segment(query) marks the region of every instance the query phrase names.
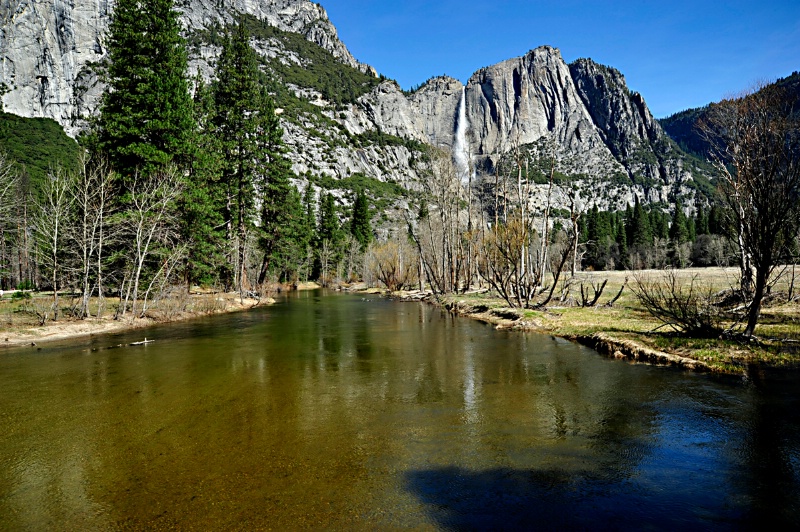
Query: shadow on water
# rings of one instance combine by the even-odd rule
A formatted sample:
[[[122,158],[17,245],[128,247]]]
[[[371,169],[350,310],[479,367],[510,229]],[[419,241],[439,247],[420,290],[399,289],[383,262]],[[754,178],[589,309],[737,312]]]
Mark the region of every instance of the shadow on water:
[[[408,488],[427,506],[430,517],[442,528],[454,530],[537,529],[612,528],[629,524],[643,524],[624,506],[615,508],[600,507],[595,492],[608,492],[608,484],[603,479],[589,476],[579,477],[575,473],[558,470],[521,470],[508,468],[474,471],[458,467],[444,467],[428,470],[412,471],[407,474]]]
[[[700,423],[670,404],[658,403],[656,410],[634,412],[632,407],[620,405],[606,412],[600,431],[592,435],[592,453],[582,464],[566,461],[563,467],[498,467],[481,469],[461,466],[436,466],[409,470],[405,475],[405,488],[421,502],[430,519],[440,527],[449,530],[588,529],[716,530],[795,529],[800,528],[800,454],[795,443],[800,435],[800,400],[796,388],[796,377],[786,382],[756,383],[751,402],[740,403],[737,413],[725,413],[723,417],[735,416],[741,429],[722,431],[711,407]],[[712,436],[709,440],[697,426],[706,425]],[[557,450],[548,459],[559,460]]]
[[[658,499],[665,494],[644,490],[631,480],[613,480],[591,472],[582,474],[554,469],[524,470],[505,468],[477,471],[456,467],[435,468],[407,473],[407,487],[426,505],[429,516],[440,527],[450,530],[510,530],[533,529],[557,530],[588,529],[594,530],[637,529],[673,530],[740,529],[753,521],[734,512],[722,515],[701,506],[691,506],[684,500],[674,500],[668,493],[664,502]],[[792,522],[775,516],[765,522],[788,525]]]

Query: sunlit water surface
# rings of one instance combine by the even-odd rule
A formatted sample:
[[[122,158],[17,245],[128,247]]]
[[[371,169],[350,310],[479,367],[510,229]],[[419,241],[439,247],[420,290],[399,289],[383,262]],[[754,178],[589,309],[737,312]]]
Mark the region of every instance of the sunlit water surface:
[[[0,351],[0,528],[5,530],[347,528],[638,528],[665,529],[754,527],[767,521],[789,526],[800,525],[800,380],[793,376],[756,384],[609,360],[584,347],[545,335],[496,331],[487,325],[451,316],[429,306],[315,292],[290,296],[273,307],[128,333],[18,350]],[[146,346],[112,347],[145,337],[157,340]]]

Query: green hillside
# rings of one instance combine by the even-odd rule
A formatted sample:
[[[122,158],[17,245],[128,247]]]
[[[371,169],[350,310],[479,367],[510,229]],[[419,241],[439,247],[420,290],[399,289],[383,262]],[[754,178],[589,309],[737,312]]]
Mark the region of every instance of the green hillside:
[[[706,158],[709,151],[709,144],[697,128],[697,124],[706,116],[709,106],[704,107],[688,109],[660,120],[660,124],[667,133],[683,150],[701,158]],[[778,80],[774,84],[784,87],[795,94],[798,104],[796,109],[800,109],[800,72],[795,72],[789,76]]]
[[[44,179],[50,169],[59,166],[69,169],[73,168],[76,163],[80,149],[77,143],[67,135],[59,124],[50,118],[26,118],[6,112],[0,112],[0,147],[17,166],[20,172],[26,172],[34,188]]]

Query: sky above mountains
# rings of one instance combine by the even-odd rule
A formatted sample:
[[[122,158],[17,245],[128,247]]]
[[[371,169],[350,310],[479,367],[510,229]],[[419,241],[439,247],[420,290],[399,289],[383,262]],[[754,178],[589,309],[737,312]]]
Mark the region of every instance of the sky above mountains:
[[[654,115],[659,118],[736,94],[761,80],[771,81],[800,69],[800,0],[760,1],[737,0],[722,2],[675,0],[669,2],[635,1],[586,1],[458,0],[384,2],[372,0],[321,0],[341,39],[357,59],[372,66],[407,89],[437,75],[447,74],[465,82],[475,70],[515,57],[544,44],[559,48],[567,63],[583,56],[619,69],[626,78],[629,88],[642,94]]]

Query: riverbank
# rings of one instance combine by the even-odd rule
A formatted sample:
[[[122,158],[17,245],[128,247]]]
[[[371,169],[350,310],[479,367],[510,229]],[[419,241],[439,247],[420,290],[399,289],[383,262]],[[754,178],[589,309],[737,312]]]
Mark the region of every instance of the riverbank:
[[[196,292],[177,294],[156,302],[143,318],[114,318],[114,310],[119,302],[114,298],[104,299],[105,311],[97,318],[98,302],[94,297],[90,303],[90,311],[94,316],[83,319],[72,319],[62,310],[62,317],[57,321],[48,320],[41,326],[36,313],[50,301],[51,295],[32,295],[30,299],[11,299],[7,297],[0,301],[0,348],[7,347],[36,346],[42,343],[98,334],[113,333],[144,328],[156,324],[183,321],[204,316],[241,311],[275,303],[274,299],[269,297],[258,299],[240,298],[238,293]],[[62,296],[63,305],[70,305],[70,298]]]
[[[639,304],[630,288],[626,285],[619,299],[609,304],[630,277],[630,272],[582,272],[577,277],[587,291],[607,280],[605,290],[595,306],[587,307],[556,301],[541,310],[512,308],[503,300],[483,291],[434,298],[428,293],[416,291],[394,293],[393,297],[408,301],[428,301],[454,313],[491,324],[495,327],[544,332],[575,341],[596,349],[603,355],[619,359],[680,367],[689,370],[733,374],[747,374],[760,369],[800,370],[800,304],[783,300],[779,295],[782,287],[779,283],[773,290],[775,296],[768,301],[756,331],[759,341],[746,343],[732,339],[702,339],[686,338],[671,331],[644,310]],[[696,268],[679,271],[679,275],[719,290],[735,285],[736,270],[721,268]],[[659,272],[644,272],[643,275],[659,275]]]

